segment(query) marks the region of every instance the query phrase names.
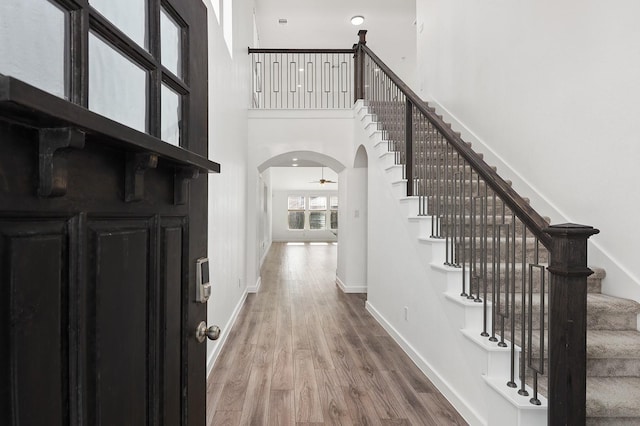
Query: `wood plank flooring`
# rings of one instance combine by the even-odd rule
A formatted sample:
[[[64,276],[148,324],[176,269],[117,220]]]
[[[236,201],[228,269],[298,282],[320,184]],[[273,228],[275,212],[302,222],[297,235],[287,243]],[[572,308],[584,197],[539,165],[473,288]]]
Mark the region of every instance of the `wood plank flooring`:
[[[262,286],[258,294],[250,294],[209,379],[207,389],[207,425],[432,425],[463,425],[467,424],[447,401],[365,309],[365,295],[344,294],[335,284],[336,245],[291,245],[273,243],[262,270]]]

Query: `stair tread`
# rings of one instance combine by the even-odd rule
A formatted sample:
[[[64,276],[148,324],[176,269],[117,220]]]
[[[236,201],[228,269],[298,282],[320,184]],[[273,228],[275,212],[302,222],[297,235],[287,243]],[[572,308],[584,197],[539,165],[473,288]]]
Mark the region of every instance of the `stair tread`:
[[[622,330],[587,330],[587,358],[613,358],[640,359],[640,332],[631,330],[626,331]]]
[[[614,312],[619,313],[623,312],[628,313],[640,313],[640,303],[633,300],[620,298],[599,293],[590,293],[587,295],[588,313],[599,312]]]
[[[587,381],[587,400],[586,409],[588,417],[640,417],[640,378],[618,377],[619,378],[597,377],[590,377]]]
[[[640,314],[640,303],[629,299],[624,299],[599,293],[588,293],[587,298],[588,314],[613,313],[618,314],[631,313]],[[539,312],[540,302],[540,293],[534,292],[532,295],[532,305],[534,312]],[[521,293],[517,291],[515,299],[516,308],[521,307]],[[545,294],[545,309],[548,309],[548,294]],[[492,301],[492,293],[487,293],[487,300]],[[502,301],[504,301],[505,295],[503,292],[500,296]],[[526,302],[529,303],[528,296]]]
[[[640,359],[640,332],[633,330],[587,330],[587,359]],[[532,346],[534,358],[539,356],[539,330],[533,330],[533,344]],[[548,358],[548,346],[545,346],[545,358]]]

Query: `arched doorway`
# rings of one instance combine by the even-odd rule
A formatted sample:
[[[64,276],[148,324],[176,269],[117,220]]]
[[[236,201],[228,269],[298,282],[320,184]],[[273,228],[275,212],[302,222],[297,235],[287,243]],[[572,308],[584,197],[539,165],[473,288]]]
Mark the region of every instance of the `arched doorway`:
[[[314,174],[302,180],[305,185],[301,185],[302,192],[297,195],[305,196],[305,203],[309,203],[312,196],[323,197],[323,191],[327,203],[325,221],[320,229],[310,229],[311,215],[318,216],[317,212],[304,211],[305,227],[293,241],[337,241],[340,234],[332,221],[338,214],[342,201],[338,198],[339,189],[345,169],[345,165],[331,156],[313,151],[289,151],[272,157],[259,163],[255,169],[255,184],[250,178],[249,185],[255,185],[255,193],[248,198],[249,216],[248,231],[247,276],[250,281],[255,276],[255,285],[248,284],[248,292],[257,292],[261,283],[259,272],[270,245],[275,240],[283,241],[281,234],[277,239],[273,238],[277,231],[287,227],[287,194],[283,195],[283,191],[274,192],[274,179],[282,179],[282,176],[295,176],[293,164],[297,165],[296,169],[312,170]],[[312,181],[320,180],[322,173],[336,184],[327,184],[324,188],[319,184],[308,185]],[[290,169],[278,173],[272,172],[282,168]],[[277,215],[278,226],[274,226],[274,215]],[[326,187],[333,187],[336,191],[326,191]],[[284,205],[285,212],[281,213]]]

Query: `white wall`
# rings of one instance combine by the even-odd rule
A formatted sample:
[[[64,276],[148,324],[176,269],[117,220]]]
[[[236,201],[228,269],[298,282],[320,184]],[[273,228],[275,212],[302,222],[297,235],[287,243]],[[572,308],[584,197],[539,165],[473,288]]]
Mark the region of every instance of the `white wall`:
[[[253,0],[234,0],[233,5],[233,58],[231,58],[224,39],[223,30],[211,7],[209,0],[204,0],[208,8],[209,41],[209,158],[221,164],[221,174],[209,175],[209,240],[208,255],[211,261],[212,295],[208,304],[208,325],[218,324],[224,332],[220,340],[208,343],[208,371],[210,371],[233,321],[246,294],[247,283],[245,273],[247,205],[247,107],[250,97],[248,84],[250,67],[246,48],[253,40],[252,27]],[[250,200],[255,209],[258,201]]]
[[[634,0],[607,2],[593,0],[533,1],[417,0],[418,62],[419,88],[426,99],[434,102],[464,135],[505,178],[511,178],[517,190],[532,199],[533,206],[556,223],[568,221],[591,225],[600,229],[602,233],[591,238],[589,263],[606,268],[608,277],[602,288],[607,293],[640,300],[640,248],[636,220],[640,197],[637,185],[640,180],[640,119],[640,26],[636,23],[640,12],[640,3]]]

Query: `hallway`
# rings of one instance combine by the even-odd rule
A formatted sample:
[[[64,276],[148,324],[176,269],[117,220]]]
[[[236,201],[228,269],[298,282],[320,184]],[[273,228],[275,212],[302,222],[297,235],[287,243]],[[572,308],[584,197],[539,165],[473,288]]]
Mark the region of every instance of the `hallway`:
[[[284,243],[273,243],[262,270],[262,286],[258,294],[250,294],[208,381],[207,390],[207,425],[284,425],[307,424],[436,425],[467,424],[377,322],[364,310],[365,295],[344,294],[335,285],[336,245],[288,245]]]

